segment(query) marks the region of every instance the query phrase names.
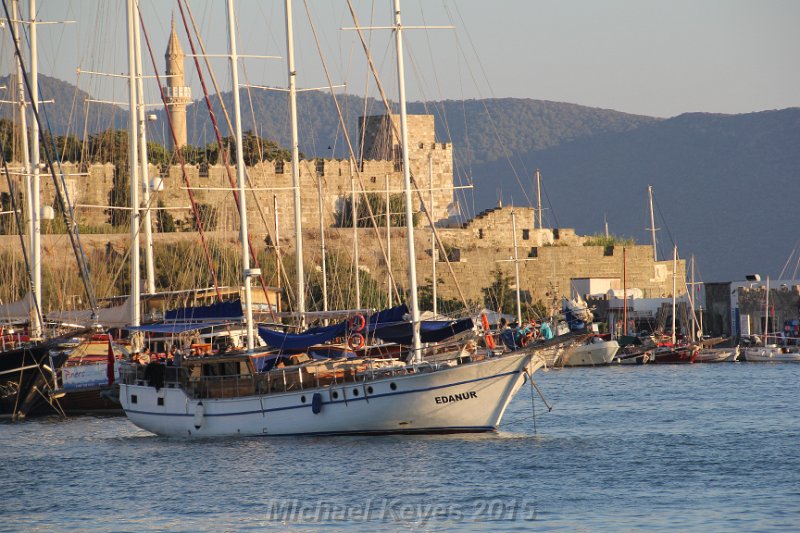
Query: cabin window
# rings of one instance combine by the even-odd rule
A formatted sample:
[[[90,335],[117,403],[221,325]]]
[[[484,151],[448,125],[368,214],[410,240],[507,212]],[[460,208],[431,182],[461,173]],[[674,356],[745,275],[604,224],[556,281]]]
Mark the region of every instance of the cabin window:
[[[525,240],[529,240],[530,236],[530,230],[528,229],[523,229],[522,232],[522,239]]]

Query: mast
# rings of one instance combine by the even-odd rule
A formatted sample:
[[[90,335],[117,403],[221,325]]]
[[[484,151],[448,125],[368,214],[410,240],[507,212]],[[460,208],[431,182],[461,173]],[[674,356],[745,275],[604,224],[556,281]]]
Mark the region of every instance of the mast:
[[[228,22],[230,63],[233,89],[235,137],[236,141],[236,163],[239,199],[240,221],[240,235],[242,259],[242,276],[245,300],[245,314],[247,341],[247,351],[252,353],[254,346],[254,340],[252,306],[252,297],[250,283],[250,276],[261,274],[250,270],[250,262],[245,185],[245,173],[242,140],[241,111],[239,93],[238,66],[233,4],[233,0],[227,0],[226,11]]]
[[[327,277],[326,260],[326,247],[325,236],[324,213],[323,188],[323,178],[320,174],[318,177],[318,191],[319,213],[319,223],[321,250],[322,287],[323,307],[324,312],[328,311]],[[326,326],[328,324],[327,317],[324,322]]]
[[[516,217],[513,209],[511,213],[512,223],[513,244],[514,250],[515,278],[516,288],[516,300],[517,322],[518,327],[521,327],[522,323],[521,306],[520,285],[519,264],[517,244]]]
[[[141,180],[143,191],[142,202],[145,206],[144,219],[145,252],[146,272],[146,293],[151,294],[155,293],[155,281],[153,251],[152,220],[151,213],[148,159],[146,137],[145,106],[143,86],[143,77],[140,29],[140,14],[138,9],[135,5],[133,12],[134,20],[134,47],[136,72],[137,110],[138,143],[141,172]]]
[[[135,0],[127,0],[127,36],[129,77],[129,123],[128,127],[129,157],[130,206],[131,210],[130,231],[131,244],[130,259],[130,325],[136,327],[140,325],[140,250],[138,230],[140,221],[138,192],[139,184],[137,180],[138,172],[138,138],[136,133],[137,115],[137,90],[136,83],[135,38],[134,34],[136,25],[135,16],[136,9],[134,5]]]
[[[652,186],[648,186],[649,200],[650,222],[651,225],[650,228],[652,236],[653,258],[654,262],[658,261],[657,256],[656,231],[654,220],[653,201]]]
[[[672,300],[672,335],[671,340],[673,347],[676,343],[676,300],[677,278],[677,246],[675,245],[673,249],[673,277]]]
[[[387,276],[388,298],[388,306],[389,308],[393,306],[393,278],[391,274],[391,222],[390,203],[389,180],[388,174],[385,174],[386,198],[386,213],[387,247]]]
[[[303,329],[305,321],[305,287],[303,257],[302,226],[300,188],[299,150],[297,118],[296,89],[296,73],[294,61],[292,10],[292,0],[285,0],[286,29],[287,43],[287,61],[289,100],[291,128],[292,181],[293,190],[296,254],[297,312],[299,316],[299,329]]]
[[[625,247],[623,247],[623,296],[624,300],[623,313],[623,335],[627,336],[627,285],[627,251]]]
[[[39,125],[35,117],[38,115],[39,107],[38,72],[38,50],[37,43],[36,0],[29,0],[30,38],[30,65],[31,83],[30,98],[33,116],[31,124],[30,162],[32,173],[29,190],[32,194],[31,207],[31,243],[33,284],[32,292],[36,308],[41,309],[41,240],[40,185],[40,160]],[[37,337],[41,336],[41,326],[37,316],[32,323],[32,336]]]
[[[694,293],[695,287],[695,273],[694,256],[692,253],[691,258],[691,289],[689,292],[689,298],[691,309],[692,314],[691,329],[691,338],[693,342],[697,340],[696,337],[696,321],[697,319],[695,309],[695,297]]]
[[[538,229],[543,229],[542,222],[542,215],[541,192],[541,173],[540,169],[536,169],[537,196],[537,209],[538,225]]]
[[[279,246],[279,219],[277,195],[274,193],[273,198],[274,222],[275,228],[274,236],[275,240],[274,244],[276,261],[276,269],[277,287],[280,293],[282,280],[281,275],[281,260]],[[278,312],[281,312],[281,299],[280,294],[277,298],[276,307]]]
[[[764,333],[764,346],[768,345],[769,321],[769,298],[770,282],[770,278],[768,275],[766,279],[765,302],[765,310]]]
[[[34,242],[33,215],[36,209],[33,199],[33,188],[28,137],[26,100],[23,80],[22,65],[22,59],[15,51],[16,60],[17,85],[20,122],[22,146],[23,171],[25,176],[26,198],[26,216],[29,244],[32,248]],[[15,46],[15,50],[21,50],[19,26],[20,22],[19,7],[19,0],[12,0],[12,12]],[[39,321],[39,312],[31,314],[31,332],[35,338],[41,333],[41,325]],[[31,287],[32,294],[38,293],[38,287]]]
[[[411,306],[411,313],[414,360],[421,361],[421,347],[418,300],[417,293],[416,261],[414,245],[414,236],[411,183],[408,149],[408,134],[405,87],[403,57],[403,41],[402,34],[403,28],[402,24],[399,0],[393,0],[395,15],[396,56],[398,76],[398,84],[401,130],[401,141],[403,164],[405,207],[409,274],[409,295]]]
[[[432,267],[432,290],[433,310],[434,316],[438,316],[437,305],[437,282],[436,265],[438,253],[434,229],[432,225],[431,230],[431,245]],[[428,211],[430,215],[431,221],[433,221],[433,154],[429,153],[429,179],[430,183]]]
[[[353,229],[353,258],[356,300],[355,309],[361,309],[361,304],[360,280],[359,263],[358,229],[357,218],[358,212],[356,204],[356,191],[355,182],[353,174],[353,162],[351,158],[349,162],[350,166],[351,200],[351,218]]]

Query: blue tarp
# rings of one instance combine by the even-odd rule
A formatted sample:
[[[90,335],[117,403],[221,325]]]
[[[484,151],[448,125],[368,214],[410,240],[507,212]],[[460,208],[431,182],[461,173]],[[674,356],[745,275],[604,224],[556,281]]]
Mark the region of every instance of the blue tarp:
[[[195,330],[217,326],[223,326],[227,322],[199,323],[175,322],[173,323],[158,323],[126,328],[132,331],[138,331],[154,333],[171,333],[176,334],[183,333],[187,331]]]
[[[302,351],[311,346],[329,341],[335,338],[344,336],[347,332],[348,325],[346,321],[326,327],[315,327],[298,334],[284,333],[262,327],[258,328],[260,337],[270,346],[286,351]],[[401,322],[404,314],[408,312],[406,305],[401,305],[372,314],[367,320],[367,324],[362,334],[366,335],[370,334],[377,328],[386,323]]]
[[[208,306],[188,307],[165,312],[165,320],[190,321],[215,320],[242,320],[243,314],[241,300],[237,300],[215,303]]]
[[[302,351],[313,345],[323,343],[345,335],[347,328],[347,323],[343,322],[332,326],[312,328],[300,334],[283,333],[263,327],[259,326],[258,331],[259,335],[269,346],[287,351]]]
[[[420,324],[420,334],[422,342],[439,342],[451,337],[459,333],[472,329],[474,324],[471,318],[467,318],[456,321],[422,321]],[[374,335],[387,342],[394,342],[408,345],[412,344],[412,325],[408,322],[404,322],[374,327]]]

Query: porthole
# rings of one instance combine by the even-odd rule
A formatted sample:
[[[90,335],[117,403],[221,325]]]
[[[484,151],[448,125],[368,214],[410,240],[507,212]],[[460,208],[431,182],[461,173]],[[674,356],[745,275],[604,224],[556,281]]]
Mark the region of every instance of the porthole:
[[[131,403],[134,404],[138,403],[138,399],[137,395],[132,395],[131,398]]]
[[[352,392],[353,396],[358,396],[359,394],[359,390],[356,388],[352,390],[354,391]]]
[[[368,386],[367,388],[367,392],[368,394],[372,394],[373,392],[373,388],[372,386]]]
[[[164,404],[164,398],[162,397],[158,397],[157,400],[157,405],[159,406],[163,406]]]
[[[396,383],[392,382],[391,384],[390,382],[390,389],[394,391],[395,389],[396,391],[397,387]]]
[[[304,395],[302,395],[300,399],[301,401],[301,403],[306,403],[306,396]]]
[[[338,393],[339,392],[335,391],[333,392],[332,393],[332,398],[334,399],[338,399]]]

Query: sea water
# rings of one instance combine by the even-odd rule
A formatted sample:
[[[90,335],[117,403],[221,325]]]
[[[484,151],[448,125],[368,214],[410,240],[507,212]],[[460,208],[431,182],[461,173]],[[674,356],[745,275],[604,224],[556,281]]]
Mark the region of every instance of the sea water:
[[[498,434],[364,437],[252,438],[186,441],[156,437],[131,425],[124,417],[49,418],[0,424],[0,529],[18,531],[111,531],[374,530],[444,531],[585,530],[661,530],[730,531],[796,530],[800,525],[800,364],[723,363],[700,365],[577,368],[536,372],[535,381],[554,409],[549,413],[540,397],[526,384],[510,405]]]

